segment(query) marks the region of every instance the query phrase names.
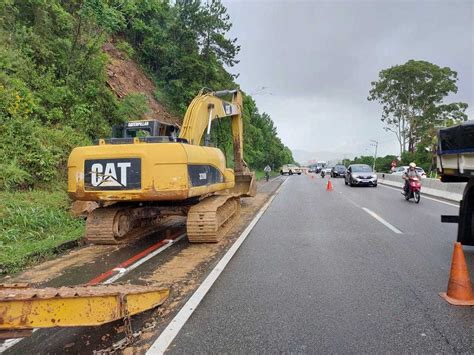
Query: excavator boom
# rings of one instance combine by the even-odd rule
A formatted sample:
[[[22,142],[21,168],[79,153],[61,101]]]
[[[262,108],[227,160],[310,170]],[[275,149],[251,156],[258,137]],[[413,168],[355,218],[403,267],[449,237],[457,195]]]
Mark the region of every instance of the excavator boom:
[[[204,134],[206,146],[209,141],[210,128],[213,120],[225,117],[231,117],[232,121],[232,132],[234,159],[235,185],[231,193],[236,196],[247,197],[252,197],[256,195],[256,188],[255,175],[249,169],[243,157],[243,126],[242,111],[243,101],[241,92],[237,90],[224,90],[199,94],[190,104],[184,118],[182,130],[179,137],[186,140],[192,144],[200,144]],[[226,101],[221,98],[231,96],[231,101]]]

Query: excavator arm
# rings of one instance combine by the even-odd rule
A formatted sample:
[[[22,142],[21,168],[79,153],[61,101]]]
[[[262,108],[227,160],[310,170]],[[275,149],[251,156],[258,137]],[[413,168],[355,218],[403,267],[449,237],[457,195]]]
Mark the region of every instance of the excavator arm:
[[[232,121],[232,129],[234,160],[235,181],[236,185],[234,189],[234,193],[240,196],[255,196],[256,192],[255,175],[249,169],[243,158],[243,129],[242,108],[243,104],[242,95],[239,90],[224,90],[206,93],[201,92],[191,103],[186,112],[179,138],[185,139],[191,144],[200,145],[204,135],[204,144],[209,145],[210,130],[212,122],[216,119],[227,117],[231,117]],[[230,102],[222,99],[229,96],[233,97]]]

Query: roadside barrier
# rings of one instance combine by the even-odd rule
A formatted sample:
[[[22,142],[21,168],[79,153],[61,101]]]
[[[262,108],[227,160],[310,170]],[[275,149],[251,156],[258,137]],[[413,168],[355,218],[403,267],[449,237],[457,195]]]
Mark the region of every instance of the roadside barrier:
[[[466,183],[444,183],[437,179],[428,178],[424,178],[421,180],[422,188],[422,194],[430,195],[435,197],[439,197],[448,200],[458,202],[462,199],[462,197]],[[386,174],[378,173],[378,182],[385,185],[396,187],[402,189],[403,183],[404,183],[401,175]]]
[[[456,241],[453,252],[450,275],[448,285],[448,289],[446,293],[440,293],[439,295],[449,303],[454,305],[463,306],[474,306],[474,294],[472,288],[472,284],[470,280],[467,267],[461,243],[457,242]]]

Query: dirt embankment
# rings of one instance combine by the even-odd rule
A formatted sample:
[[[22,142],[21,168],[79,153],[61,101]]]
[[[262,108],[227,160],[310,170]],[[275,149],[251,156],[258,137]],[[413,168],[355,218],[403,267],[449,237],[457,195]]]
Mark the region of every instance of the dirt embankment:
[[[107,42],[103,47],[103,51],[109,56],[109,62],[107,66],[107,74],[108,76],[107,83],[120,99],[129,94],[136,93],[141,93],[147,98],[150,110],[145,115],[144,119],[151,120],[157,120],[164,123],[177,125],[181,125],[182,119],[179,117],[168,112],[164,106],[156,100],[154,94],[157,89],[153,82],[149,79],[137,64],[116,48],[112,42]]]

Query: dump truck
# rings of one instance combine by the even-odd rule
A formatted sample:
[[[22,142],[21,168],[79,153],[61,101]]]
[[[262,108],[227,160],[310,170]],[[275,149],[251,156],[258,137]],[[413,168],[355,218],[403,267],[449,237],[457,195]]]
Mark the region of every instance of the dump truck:
[[[458,223],[458,230],[457,241],[464,245],[474,245],[474,120],[470,120],[462,124],[447,128],[440,129],[438,135],[437,164],[438,172],[441,177],[441,181],[448,183],[457,182],[467,182],[461,202],[458,216],[442,216],[442,221],[446,223]]]
[[[250,171],[243,157],[242,95],[239,90],[208,91],[202,90],[192,101],[188,108],[181,128],[162,124],[156,121],[132,121],[113,128],[113,138],[98,139],[95,145],[75,148],[71,153],[68,162],[68,193],[73,200],[97,202],[101,206],[91,212],[86,221],[86,239],[92,244],[117,244],[143,234],[150,234],[166,218],[177,215],[187,217],[186,228],[189,242],[218,242],[227,232],[240,215],[240,197],[253,197],[256,193],[255,173]],[[99,325],[132,315],[162,304],[170,291],[153,286],[114,285],[84,286],[61,288],[34,289],[24,285],[0,285],[0,336],[11,337],[14,332],[25,334],[35,328]],[[231,117],[234,157],[234,169],[229,169],[223,152],[211,144],[210,137],[212,121],[225,117]]]

